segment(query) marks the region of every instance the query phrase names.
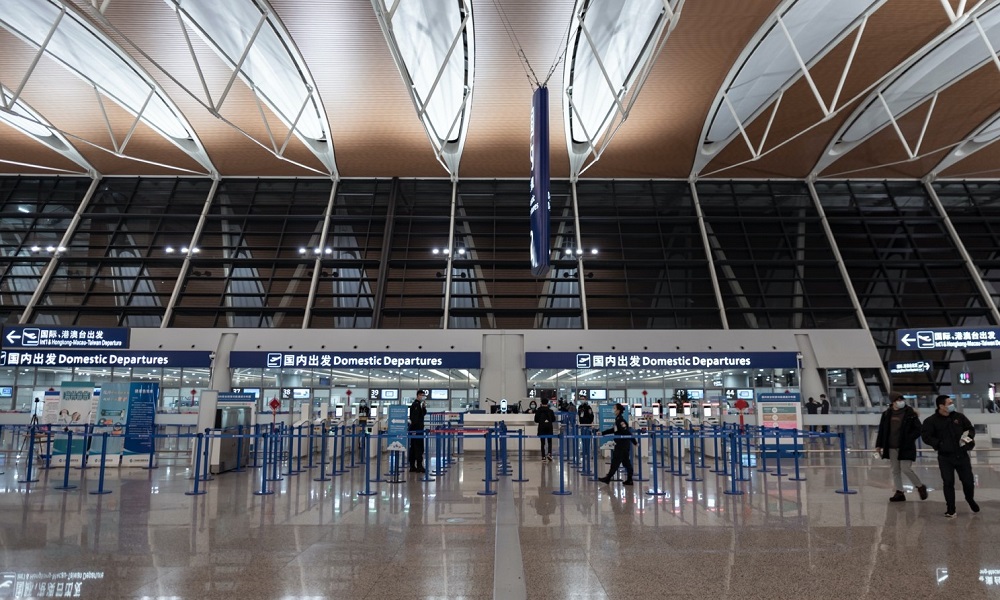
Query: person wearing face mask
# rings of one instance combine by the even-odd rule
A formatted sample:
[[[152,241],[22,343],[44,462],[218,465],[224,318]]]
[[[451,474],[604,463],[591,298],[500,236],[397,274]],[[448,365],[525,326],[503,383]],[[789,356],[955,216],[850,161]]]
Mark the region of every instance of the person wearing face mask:
[[[952,518],[956,516],[955,493],[955,473],[957,472],[962,485],[965,498],[973,513],[978,513],[981,509],[974,499],[974,481],[969,453],[974,446],[974,427],[967,417],[956,411],[953,400],[949,396],[940,395],[935,399],[937,410],[924,421],[922,429],[922,440],[938,452],[938,463],[943,483],[943,490],[946,502],[946,510],[945,517]]]
[[[917,459],[916,442],[921,434],[921,422],[915,410],[906,404],[902,394],[895,393],[890,396],[895,399],[890,408],[882,413],[876,440],[876,452],[884,459],[889,460],[895,490],[895,494],[890,498],[890,502],[899,502],[907,500],[903,491],[902,474],[905,473],[916,489],[921,499],[925,500],[928,496],[926,487],[912,469],[912,463]]]

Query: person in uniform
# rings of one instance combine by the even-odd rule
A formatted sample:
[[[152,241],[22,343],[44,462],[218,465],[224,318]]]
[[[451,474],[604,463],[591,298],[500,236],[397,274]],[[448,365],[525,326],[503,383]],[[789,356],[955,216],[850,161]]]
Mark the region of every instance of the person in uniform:
[[[409,453],[410,472],[422,473],[426,471],[423,466],[424,442],[422,435],[424,428],[424,418],[426,414],[426,407],[425,402],[426,394],[426,390],[418,390],[415,399],[411,405],[409,411],[409,420],[408,429],[411,433],[409,445]]]
[[[627,486],[633,485],[633,468],[630,457],[631,445],[636,440],[624,436],[630,436],[631,432],[627,421],[624,416],[625,408],[621,403],[616,403],[614,407],[615,419],[612,427],[601,432],[606,435],[612,434],[616,436],[612,455],[611,468],[607,476],[598,479],[605,483],[609,483],[621,465],[625,467],[627,478],[623,483]]]

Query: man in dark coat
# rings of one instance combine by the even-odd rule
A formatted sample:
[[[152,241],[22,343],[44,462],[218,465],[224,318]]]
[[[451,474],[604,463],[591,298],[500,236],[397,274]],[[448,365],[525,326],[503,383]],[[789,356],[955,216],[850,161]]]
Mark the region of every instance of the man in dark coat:
[[[907,500],[903,491],[902,475],[904,472],[913,484],[922,500],[927,499],[927,488],[912,469],[912,463],[917,459],[916,442],[921,433],[921,422],[914,409],[907,405],[902,394],[894,393],[892,406],[882,413],[876,441],[876,450],[882,458],[889,460],[896,493],[890,498],[890,502],[898,502]]]
[[[938,463],[942,479],[947,508],[945,516],[952,519],[956,516],[955,493],[954,485],[956,471],[962,484],[965,498],[973,513],[978,513],[981,509],[974,499],[974,481],[969,453],[974,446],[975,429],[968,418],[955,410],[954,402],[949,396],[941,395],[936,398],[937,410],[924,421],[922,428],[922,440],[938,452]]]
[[[412,432],[409,445],[409,453],[410,472],[422,473],[426,471],[423,466],[424,444],[423,434],[424,424],[424,418],[426,414],[425,399],[427,393],[423,390],[418,390],[415,399],[411,405],[409,411],[409,419],[408,430]]]
[[[543,461],[552,461],[552,436],[554,433],[555,414],[549,406],[547,398],[542,398],[541,403],[534,415],[534,422],[538,424],[537,431],[537,435],[539,436]],[[546,444],[549,450],[546,453]]]

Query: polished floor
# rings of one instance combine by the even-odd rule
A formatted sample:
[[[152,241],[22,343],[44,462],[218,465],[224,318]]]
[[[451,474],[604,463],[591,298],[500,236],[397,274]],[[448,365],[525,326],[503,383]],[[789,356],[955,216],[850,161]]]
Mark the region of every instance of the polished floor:
[[[947,520],[935,460],[919,460],[916,470],[932,490],[924,502],[909,488],[906,502],[891,504],[889,466],[862,452],[849,458],[848,485],[858,494],[841,495],[842,475],[837,454],[817,452],[806,458],[800,482],[751,469],[733,496],[729,479],[698,468],[699,482],[664,473],[655,496],[650,480],[628,487],[596,483],[567,468],[560,487],[560,463],[542,463],[536,456],[523,462],[524,482],[515,482],[519,468],[490,487],[499,493],[485,497],[483,456],[468,454],[431,482],[408,473],[404,482],[372,484],[373,496],[363,496],[365,472],[361,466],[319,483],[317,467],[270,484],[277,493],[260,497],[260,470],[223,474],[204,484],[206,494],[192,497],[191,471],[185,466],[108,470],[105,495],[89,494],[97,488],[98,469],[70,469],[71,490],[62,491],[63,469],[41,470],[38,483],[23,484],[24,463],[0,454],[0,594],[0,598],[370,598],[578,598],[582,599],[691,598],[1000,598],[1000,456],[981,451],[973,461],[982,512],[974,516],[959,496],[958,517]]]

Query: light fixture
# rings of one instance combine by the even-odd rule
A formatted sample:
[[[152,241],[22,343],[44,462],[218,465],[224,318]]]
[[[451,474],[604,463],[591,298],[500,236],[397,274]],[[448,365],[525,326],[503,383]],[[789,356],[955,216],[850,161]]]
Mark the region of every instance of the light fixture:
[[[598,249],[595,248],[591,250],[591,254],[593,255],[597,255],[598,253]]]
[[[460,247],[457,251],[459,255],[464,255],[466,252],[465,248]]]
[[[440,251],[438,248],[434,248],[433,250],[432,248],[432,254],[434,254],[436,255],[440,253]]]
[[[299,254],[305,254],[307,250],[305,250],[307,249],[303,247],[299,249]]]
[[[38,252],[41,248],[38,246],[36,245],[31,247],[31,251],[34,252]]]
[[[576,253],[577,255],[581,255],[584,253],[583,249],[578,248],[577,250],[576,248]]]
[[[169,254],[173,253],[174,251],[173,247],[169,246],[165,248],[165,252]]]

